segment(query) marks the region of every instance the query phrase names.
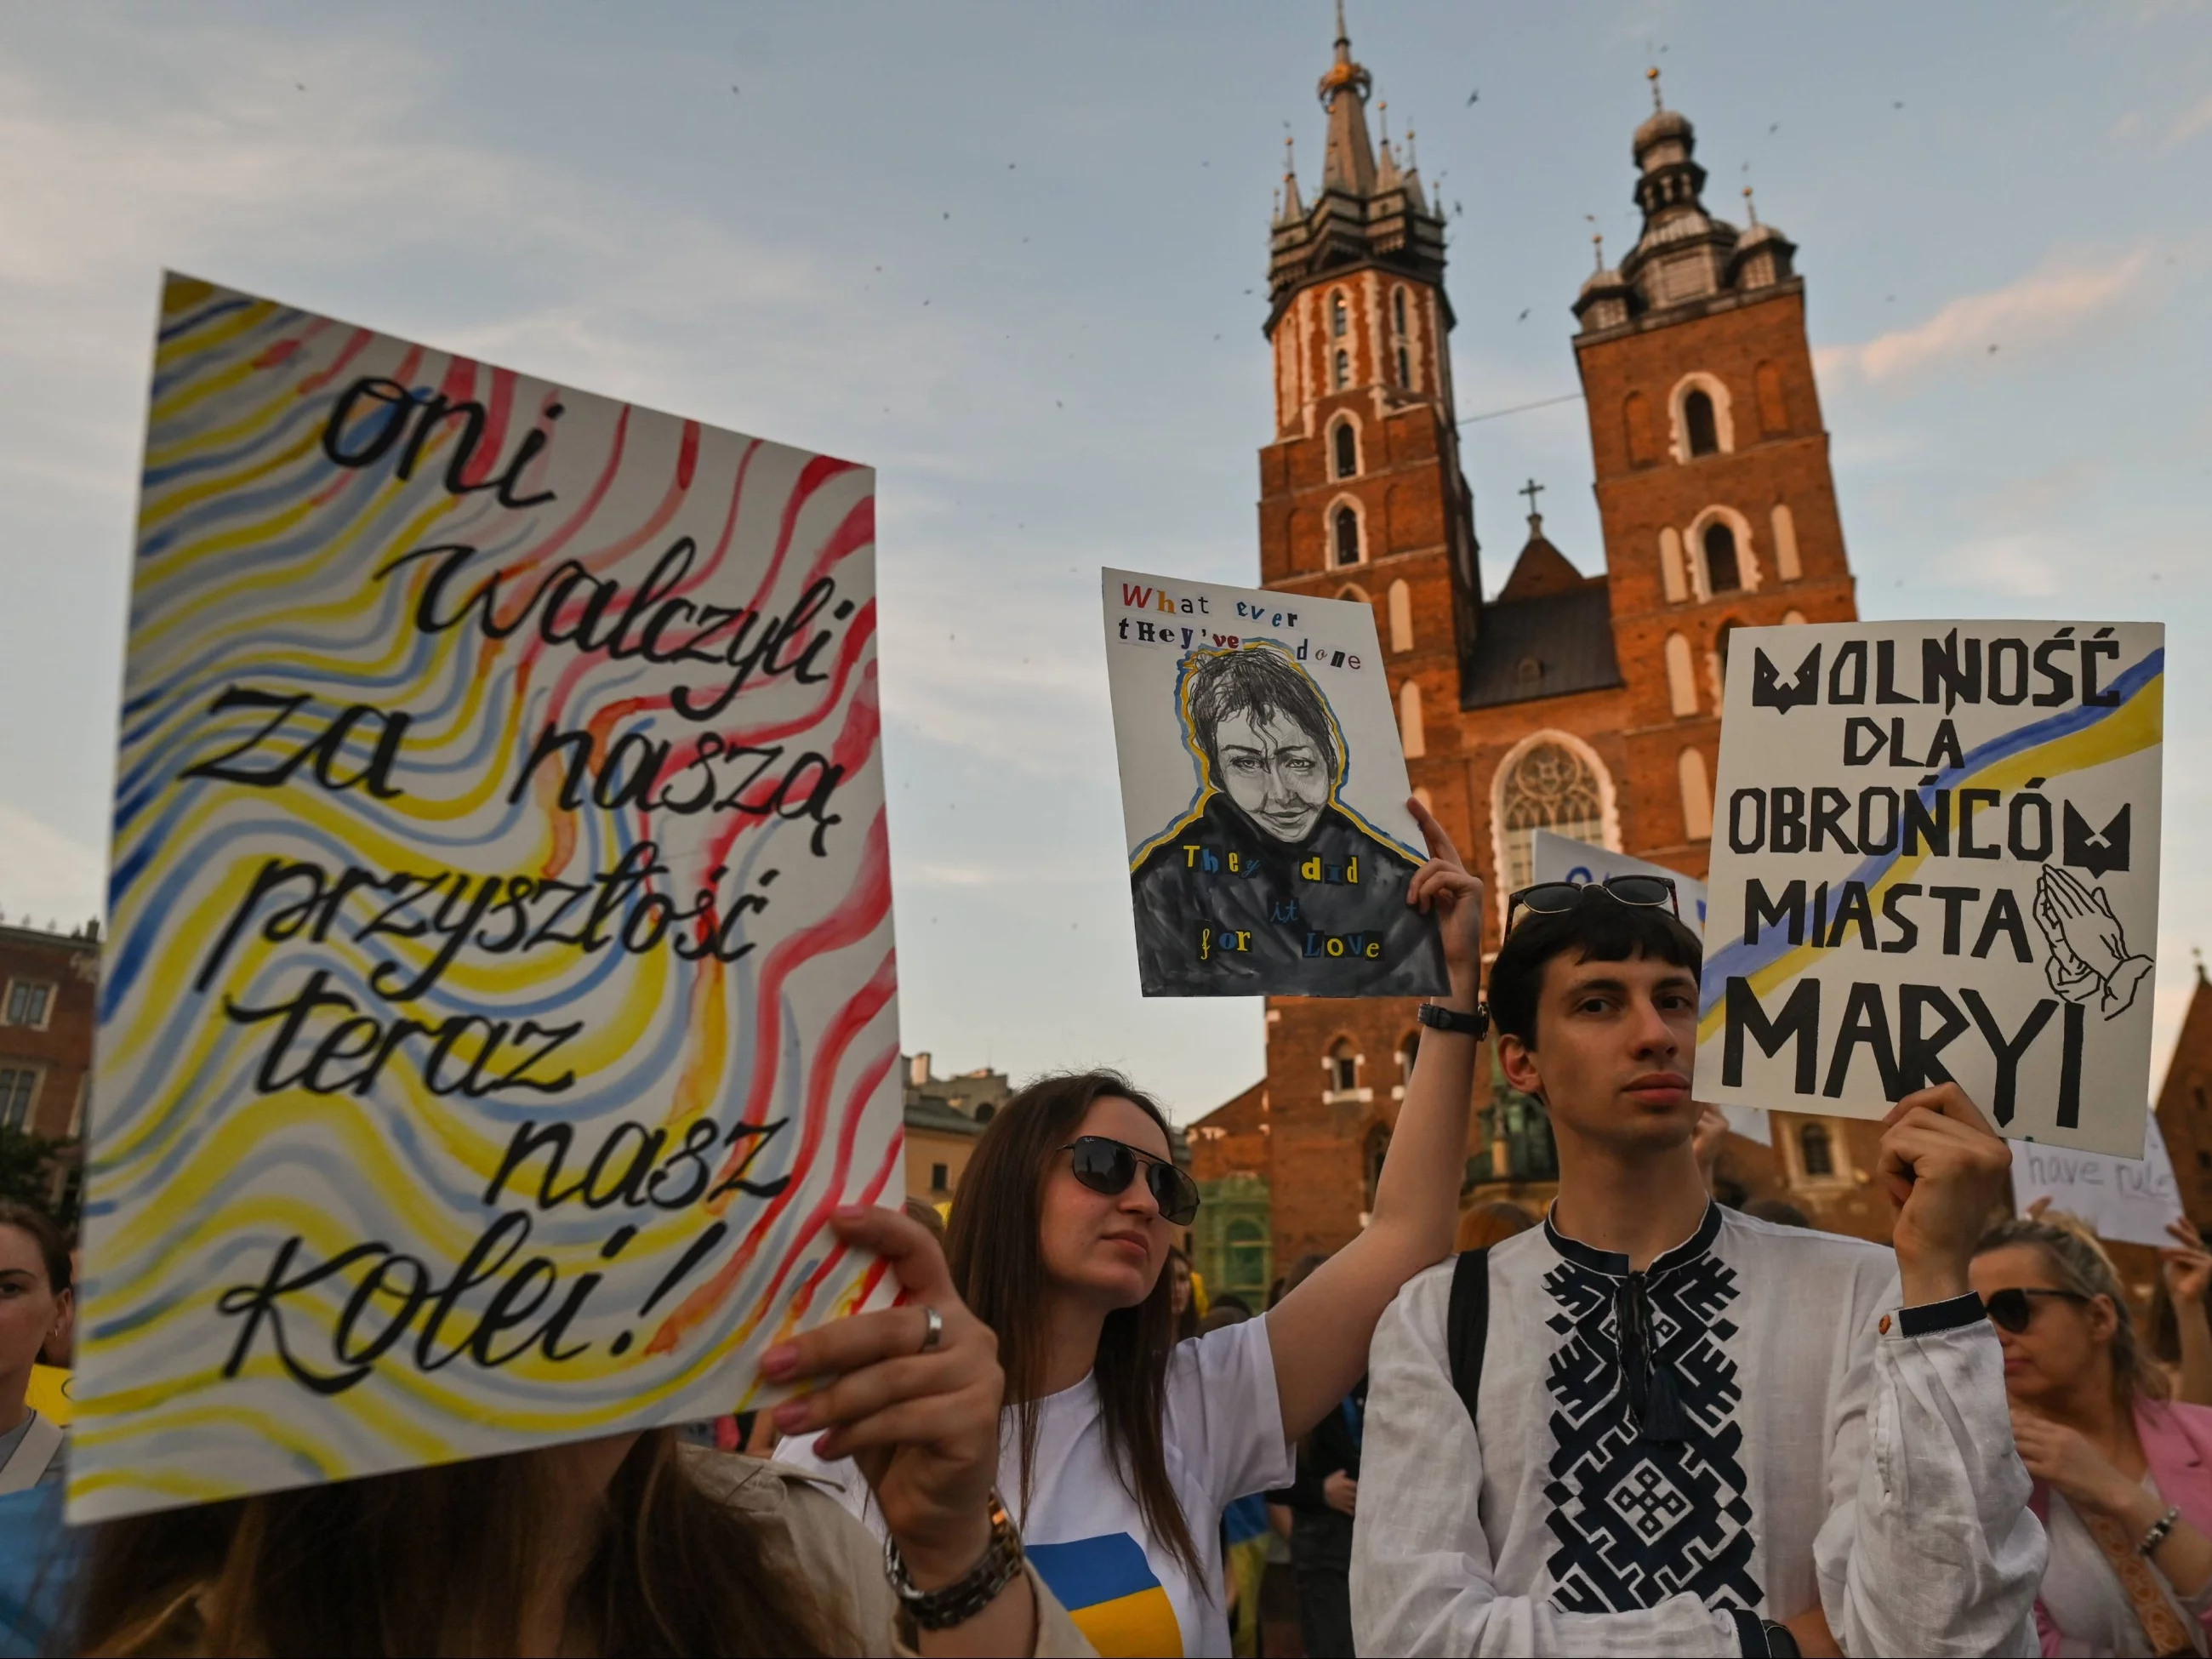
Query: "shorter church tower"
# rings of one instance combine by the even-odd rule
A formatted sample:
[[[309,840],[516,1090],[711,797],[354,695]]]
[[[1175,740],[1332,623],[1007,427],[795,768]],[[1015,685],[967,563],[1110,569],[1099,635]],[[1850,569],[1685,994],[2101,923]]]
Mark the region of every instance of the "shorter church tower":
[[[1635,132],[1632,147],[1644,231],[1617,270],[1601,268],[1586,282],[1573,307],[1582,326],[1574,345],[1585,395],[1607,567],[1616,656],[1626,687],[1623,742],[1629,775],[1620,830],[1626,850],[1698,876],[1707,868],[1728,637],[1736,627],[1848,620],[1856,614],[1804,319],[1804,283],[1793,271],[1794,244],[1754,216],[1743,231],[1706,212],[1692,123],[1661,105],[1653,71],[1654,112]]]

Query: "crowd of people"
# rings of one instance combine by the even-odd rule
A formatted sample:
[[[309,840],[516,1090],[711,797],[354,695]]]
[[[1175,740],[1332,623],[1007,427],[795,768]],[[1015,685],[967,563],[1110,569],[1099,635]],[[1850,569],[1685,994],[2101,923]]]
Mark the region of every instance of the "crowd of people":
[[[1334,1255],[1300,1261],[1264,1310],[1200,1297],[1176,1239],[1200,1203],[1156,1102],[1107,1071],[1040,1078],[1002,1105],[979,1140],[949,1212],[840,1211],[837,1232],[888,1260],[902,1304],[820,1326],[767,1352],[763,1376],[806,1389],[742,1423],[657,1431],[62,1528],[53,1426],[26,1403],[31,1367],[67,1329],[72,1273],[64,1241],[34,1212],[0,1209],[0,1643],[22,1652],[1255,1654],[1270,1534],[1286,1534],[1306,1654],[2203,1654],[2212,1625],[2212,1257],[2185,1226],[2167,1254],[2160,1317],[2144,1333],[2096,1240],[2061,1216],[2009,1216],[2007,1149],[1955,1084],[1907,1095],[1886,1121],[1877,1177],[1898,1207],[1892,1249],[1725,1208],[1709,1192],[1711,1128],[1692,1092],[1700,945],[1650,884],[1595,884],[1519,908],[1479,996],[1484,896],[1431,817],[1414,804],[1431,851],[1407,897],[1439,922],[1451,990],[1434,1000],[1365,1229]],[[1559,1194],[1547,1215],[1458,1202],[1476,1058],[1486,1021],[1507,1080],[1546,1103],[1559,1149]]]

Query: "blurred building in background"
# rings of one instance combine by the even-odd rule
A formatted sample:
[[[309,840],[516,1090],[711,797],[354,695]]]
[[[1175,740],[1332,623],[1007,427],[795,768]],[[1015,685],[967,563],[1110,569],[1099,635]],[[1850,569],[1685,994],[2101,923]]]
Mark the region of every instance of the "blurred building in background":
[[[24,923],[0,924],[0,1127],[55,1139],[75,1138],[80,1129],[88,1085],[93,1048],[100,944],[97,922],[67,933]]]

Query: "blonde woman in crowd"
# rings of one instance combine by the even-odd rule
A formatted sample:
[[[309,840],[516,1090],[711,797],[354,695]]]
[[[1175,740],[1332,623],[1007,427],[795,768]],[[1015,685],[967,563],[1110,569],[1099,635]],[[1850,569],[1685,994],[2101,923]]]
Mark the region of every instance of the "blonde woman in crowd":
[[[2030,1506],[2045,1523],[2050,1554],[2034,1609],[2045,1654],[2162,1655],[2205,1653],[2212,1620],[2212,1410],[2168,1401],[2168,1378],[2144,1352],[2113,1266],[2093,1240],[2056,1214],[2001,1223],[1980,1241],[1969,1275],[1999,1334],[2018,1450],[2035,1483]]]

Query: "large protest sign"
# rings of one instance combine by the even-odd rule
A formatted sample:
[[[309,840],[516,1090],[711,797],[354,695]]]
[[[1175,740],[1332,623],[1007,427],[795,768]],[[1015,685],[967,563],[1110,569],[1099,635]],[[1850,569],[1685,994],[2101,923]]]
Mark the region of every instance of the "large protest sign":
[[[2175,1243],[2166,1226],[2185,1214],[2172,1163],[2154,1115],[2148,1115],[2143,1158],[2136,1159],[2022,1141],[2012,1144],[2014,1205],[2024,1213],[2038,1199],[2048,1199],[2054,1208],[2075,1215],[2091,1225],[2100,1238],[2166,1248]]]
[[[834,1205],[896,1194],[901,1154],[894,961],[876,673],[872,473],[867,469],[549,384],[206,283],[173,276],[165,289],[142,485],[113,836],[112,918],[90,1131],[70,1518],[79,1521],[698,1418],[740,1405],[767,1342],[854,1305],[881,1285],[882,1263],[842,1249],[825,1224]]]
[[[1371,610],[1365,605],[1104,570],[1103,579],[1109,690],[1115,726],[1142,991],[1146,995],[1413,995],[1442,993],[1449,986],[1435,925],[1406,903],[1407,885],[1426,854],[1407,805],[1409,787]]]
[[[1945,622],[1832,624],[1739,630],[1732,635],[1717,797],[1697,1074],[1700,1095],[1717,1102],[1874,1117],[1912,1089],[1954,1078],[2006,1135],[2135,1158],[2142,1153],[2157,921],[2164,630],[2156,624]]]

